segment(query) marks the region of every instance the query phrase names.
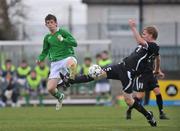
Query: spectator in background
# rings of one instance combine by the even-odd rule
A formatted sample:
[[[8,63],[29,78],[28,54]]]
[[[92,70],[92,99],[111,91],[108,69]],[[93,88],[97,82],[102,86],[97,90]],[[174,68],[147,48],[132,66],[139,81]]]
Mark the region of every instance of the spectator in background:
[[[7,100],[10,99],[12,100],[11,106],[14,107],[19,106],[18,103],[19,91],[19,87],[18,89],[17,84],[15,78],[15,67],[16,66],[12,65],[12,61],[9,59],[6,60],[4,65],[2,65],[2,92],[3,92],[2,94],[2,98],[3,106],[6,106],[7,104]]]
[[[84,60],[84,62],[80,71],[80,74],[87,75],[88,75],[88,71],[90,66],[92,65],[92,61],[91,57],[85,57]]]
[[[88,71],[90,66],[92,65],[92,61],[91,57],[85,57],[84,59],[84,63],[81,68],[80,73],[82,75],[88,75]],[[83,93],[83,90],[88,89],[88,93],[91,94],[93,94],[94,84],[94,82],[89,82],[91,83],[85,83],[85,85],[81,86],[81,90]]]
[[[96,103],[97,105],[100,104],[101,99],[104,99],[105,104],[108,104],[110,100],[111,96],[110,98],[110,94],[111,90],[109,80],[105,79],[100,79],[102,80],[98,80],[96,83],[95,89],[96,97]],[[108,51],[104,51],[99,55],[101,56],[97,55],[96,58],[96,62],[103,68],[109,66],[112,62],[110,58],[109,59],[109,55]]]
[[[47,88],[47,83],[49,72],[49,67],[44,63],[46,62],[40,61],[42,62],[38,62],[40,63],[36,65],[35,70],[38,76],[39,75],[41,78],[41,83],[43,91],[42,89],[42,91],[47,94],[48,93],[46,89],[47,89],[46,86]]]
[[[16,69],[14,65],[12,63],[11,59],[8,59],[4,62],[6,63],[2,65],[2,77],[4,77],[9,73],[12,75],[14,75]]]
[[[24,92],[25,87],[26,79],[26,78],[29,74],[31,70],[31,68],[28,64],[26,60],[22,60],[20,64],[17,69],[17,80],[18,86],[22,88]]]
[[[35,70],[33,70],[29,73],[31,74],[27,76],[26,85],[26,92],[25,97],[26,103],[28,106],[30,102],[30,98],[34,98],[35,96],[35,98],[39,97],[39,104],[42,105],[43,103],[43,96],[41,90],[42,92],[41,88],[42,90],[41,81],[41,77],[38,75],[37,74]]]
[[[101,54],[97,53],[99,54],[96,54],[96,64],[98,64],[99,66],[99,62],[102,58],[101,59]]]

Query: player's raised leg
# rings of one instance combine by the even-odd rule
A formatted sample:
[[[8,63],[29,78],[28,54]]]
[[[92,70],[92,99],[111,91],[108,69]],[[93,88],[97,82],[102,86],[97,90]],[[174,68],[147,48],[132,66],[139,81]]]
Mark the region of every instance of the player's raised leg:
[[[69,71],[69,72],[70,77],[69,75],[70,79],[75,79],[75,75],[77,74],[77,61],[74,57],[70,57],[67,61],[67,67]]]

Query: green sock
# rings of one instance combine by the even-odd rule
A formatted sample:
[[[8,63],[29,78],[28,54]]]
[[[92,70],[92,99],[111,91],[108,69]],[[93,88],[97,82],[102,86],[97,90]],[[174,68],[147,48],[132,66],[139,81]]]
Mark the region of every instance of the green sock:
[[[30,103],[30,96],[29,95],[25,95],[26,106],[27,105],[31,104]]]
[[[56,99],[63,99],[63,93],[62,93],[59,91],[57,89],[53,95]]]
[[[96,98],[96,102],[100,102],[101,96],[98,95]]]
[[[39,102],[40,106],[43,106],[43,95],[39,95]]]

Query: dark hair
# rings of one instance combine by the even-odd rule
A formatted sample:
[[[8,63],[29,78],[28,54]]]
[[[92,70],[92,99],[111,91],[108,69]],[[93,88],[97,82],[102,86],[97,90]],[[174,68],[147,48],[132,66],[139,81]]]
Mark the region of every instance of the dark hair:
[[[101,52],[104,54],[107,54],[108,56],[108,52],[109,51],[105,50]]]
[[[35,72],[33,73],[37,73],[35,69],[31,69],[30,73]]]
[[[45,22],[49,20],[55,20],[53,21],[57,22],[57,20],[56,16],[52,15],[53,14],[48,14],[45,18]]]
[[[156,40],[158,36],[158,32],[156,28],[157,27],[151,26],[147,26],[149,27],[146,27],[143,29],[147,31],[147,33],[152,35],[152,38]]]
[[[11,63],[12,62],[11,59],[6,59],[5,63]]]
[[[101,54],[97,53],[99,54],[96,54],[96,58],[101,57]]]
[[[85,56],[84,61],[92,61],[91,57],[86,57]]]
[[[26,63],[28,62],[24,59],[20,62],[22,63]]]

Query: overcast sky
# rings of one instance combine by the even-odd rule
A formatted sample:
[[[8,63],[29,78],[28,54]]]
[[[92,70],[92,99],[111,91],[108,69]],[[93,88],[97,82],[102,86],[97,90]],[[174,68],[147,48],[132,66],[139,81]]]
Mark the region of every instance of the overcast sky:
[[[27,10],[27,14],[28,18],[27,23],[29,23],[29,22],[33,24],[40,24],[44,23],[44,18],[47,14],[52,13],[50,14],[55,14],[57,17],[59,24],[67,24],[68,22],[68,8],[71,4],[73,12],[72,13],[72,20],[73,24],[85,24],[86,22],[86,5],[82,3],[81,4],[81,0],[24,0],[23,2],[28,6]]]

